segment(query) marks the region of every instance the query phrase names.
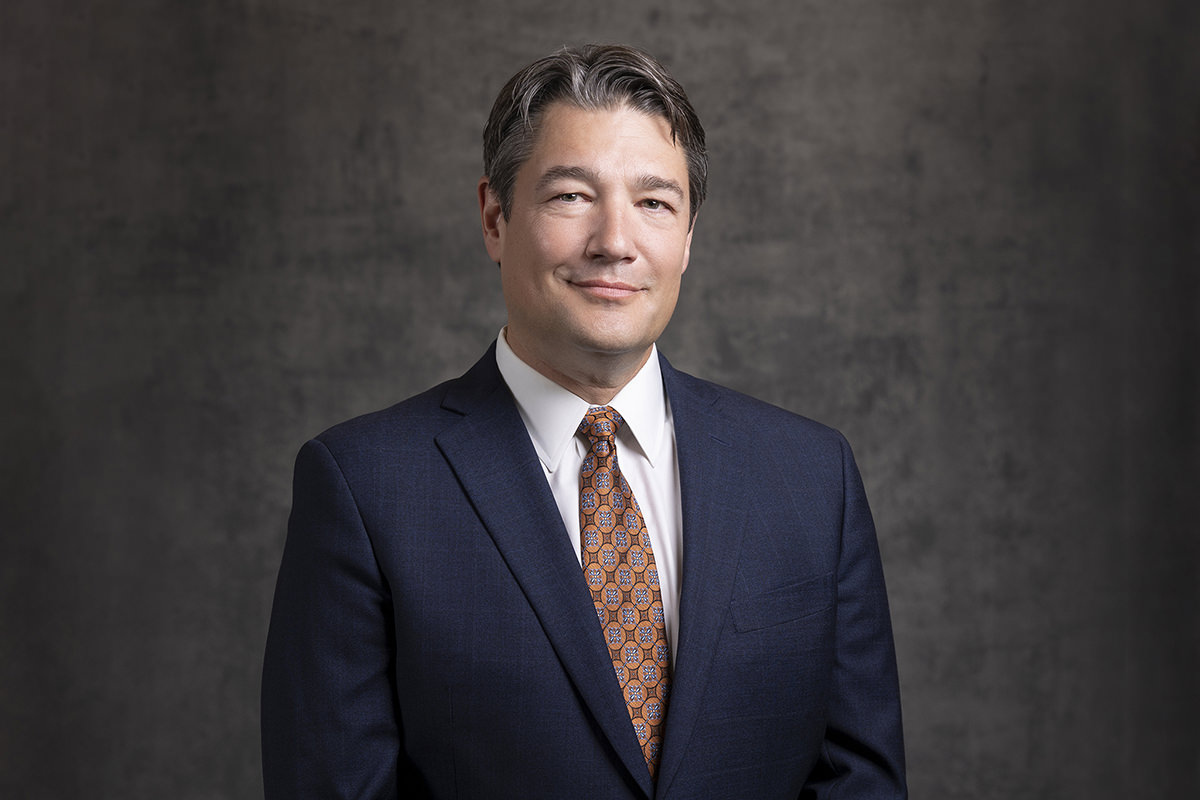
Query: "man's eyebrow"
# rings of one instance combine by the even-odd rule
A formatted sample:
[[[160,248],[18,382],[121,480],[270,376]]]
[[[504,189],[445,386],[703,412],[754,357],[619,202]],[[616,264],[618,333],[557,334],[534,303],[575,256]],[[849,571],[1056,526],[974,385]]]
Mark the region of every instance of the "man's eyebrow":
[[[541,176],[536,184],[535,191],[540,192],[548,188],[554,183],[561,180],[576,180],[590,183],[597,181],[595,173],[583,167],[575,166],[554,166],[546,170]]]
[[[656,192],[666,192],[673,193],[679,200],[683,200],[685,196],[680,184],[674,180],[654,175],[646,174],[639,177],[636,184],[639,189],[643,191]]]

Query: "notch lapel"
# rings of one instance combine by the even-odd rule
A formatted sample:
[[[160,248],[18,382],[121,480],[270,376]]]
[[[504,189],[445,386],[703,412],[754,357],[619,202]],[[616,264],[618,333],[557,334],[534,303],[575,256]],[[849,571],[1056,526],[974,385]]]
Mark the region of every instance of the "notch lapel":
[[[747,474],[743,467],[744,453],[734,445],[737,421],[723,417],[717,404],[718,394],[705,384],[676,372],[663,358],[662,370],[674,421],[680,479],[683,528],[682,575],[677,656],[667,717],[657,797],[665,798],[689,744],[711,676],[712,663],[729,606],[747,514],[746,493],[740,486],[737,476]]]
[[[537,456],[512,397],[496,367],[494,345],[482,359],[447,391],[443,406],[464,416],[437,436],[436,441],[511,572],[527,598],[556,654],[618,756],[649,798],[653,793],[653,786],[631,724],[587,586]]]

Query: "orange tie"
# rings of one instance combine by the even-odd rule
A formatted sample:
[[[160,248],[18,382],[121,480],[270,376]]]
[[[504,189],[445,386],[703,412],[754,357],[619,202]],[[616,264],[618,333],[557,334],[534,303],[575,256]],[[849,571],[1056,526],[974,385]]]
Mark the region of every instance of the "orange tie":
[[[614,436],[623,419],[613,407],[591,407],[578,428],[591,443],[582,465],[580,511],[583,570],[635,731],[652,778],[657,775],[670,681],[669,666],[670,654],[657,572],[649,538],[639,506],[618,467]]]

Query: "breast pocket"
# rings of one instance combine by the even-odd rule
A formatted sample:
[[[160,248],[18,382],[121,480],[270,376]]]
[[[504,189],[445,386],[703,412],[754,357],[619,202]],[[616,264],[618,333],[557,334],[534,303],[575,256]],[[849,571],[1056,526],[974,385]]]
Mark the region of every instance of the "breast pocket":
[[[739,632],[753,631],[778,625],[819,614],[832,608],[834,604],[834,573],[830,572],[818,577],[758,593],[735,596],[730,608],[733,623]]]

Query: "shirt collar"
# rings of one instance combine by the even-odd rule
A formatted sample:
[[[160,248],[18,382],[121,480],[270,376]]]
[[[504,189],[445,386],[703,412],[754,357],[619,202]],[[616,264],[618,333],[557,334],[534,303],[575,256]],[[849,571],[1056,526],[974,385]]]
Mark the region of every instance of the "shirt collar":
[[[516,402],[540,460],[549,472],[554,472],[576,434],[579,424],[590,407],[589,403],[541,374],[520,359],[508,346],[503,329],[497,337],[496,354],[497,365]],[[646,363],[608,404],[620,413],[635,443],[653,468],[668,420],[668,409],[656,347],[652,345],[651,353]]]

